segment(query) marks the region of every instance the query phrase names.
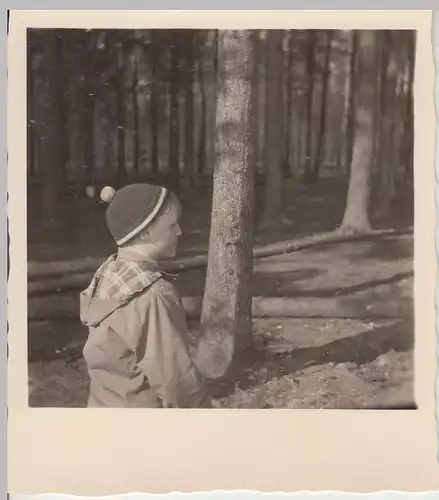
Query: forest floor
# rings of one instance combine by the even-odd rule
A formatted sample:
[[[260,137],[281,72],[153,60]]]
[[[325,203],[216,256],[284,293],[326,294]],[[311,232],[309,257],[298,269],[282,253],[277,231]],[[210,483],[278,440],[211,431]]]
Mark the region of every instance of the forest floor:
[[[211,384],[217,408],[365,408],[414,407],[413,365],[414,328],[412,315],[405,318],[372,319],[367,317],[355,318],[254,318],[255,355],[236,373]],[[409,234],[354,242],[333,244],[256,260],[252,289],[255,296],[306,298],[312,303],[321,299],[337,297],[341,301],[354,299],[368,305],[375,303],[397,304],[404,309],[411,310],[413,279],[413,237]],[[88,378],[83,360],[80,354],[86,333],[79,321],[49,321],[44,327],[52,331],[50,346],[36,346],[39,352],[29,366],[30,405],[76,407],[86,405]],[[284,227],[282,232],[260,231],[257,237],[258,244],[301,237],[334,229],[340,222],[343,214],[346,188],[344,180],[327,179],[310,188],[292,181],[285,183],[285,214],[293,224]],[[42,243],[32,224],[28,224],[29,236],[28,256],[30,261],[65,260],[90,256],[104,256],[114,251],[114,246],[106,230],[103,216],[104,206],[84,201],[77,205],[65,229]],[[209,226],[211,190],[199,188],[200,196],[194,195],[186,202],[182,223],[184,234],[181,240],[181,254],[199,253],[207,249]],[[205,268],[182,272],[177,279],[182,295],[201,295],[204,286]],[[412,224],[407,206],[396,207],[391,219],[374,223],[375,227],[399,227]],[[197,324],[190,324],[192,331],[196,332]]]

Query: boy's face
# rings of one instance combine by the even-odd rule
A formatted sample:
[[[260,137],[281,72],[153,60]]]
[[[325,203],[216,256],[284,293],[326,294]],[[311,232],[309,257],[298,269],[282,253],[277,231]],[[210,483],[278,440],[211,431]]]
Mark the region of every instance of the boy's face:
[[[174,257],[177,249],[178,239],[182,232],[179,225],[180,211],[177,206],[172,205],[167,213],[163,214],[152,226],[148,232],[148,238],[154,246],[157,254],[156,258],[160,259],[165,258]]]

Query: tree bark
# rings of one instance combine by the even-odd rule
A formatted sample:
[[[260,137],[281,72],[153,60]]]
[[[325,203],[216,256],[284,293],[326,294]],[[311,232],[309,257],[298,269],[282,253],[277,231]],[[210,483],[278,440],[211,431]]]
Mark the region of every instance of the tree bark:
[[[312,117],[314,86],[315,49],[317,39],[316,30],[309,30],[309,36],[306,60],[307,91],[306,96],[305,134],[305,152],[304,177],[306,181],[310,180],[312,173],[312,135],[313,130]]]
[[[153,177],[157,177],[159,174],[159,129],[160,124],[159,115],[160,98],[159,89],[158,52],[159,39],[157,33],[153,30],[151,30],[151,68],[152,72],[150,109],[151,113],[151,173]]]
[[[371,166],[373,159],[373,125],[374,91],[375,80],[374,75],[375,63],[374,50],[376,35],[373,31],[364,31],[359,32],[359,66],[360,84],[358,89],[355,116],[356,121],[355,128],[356,132],[354,143],[353,157],[345,211],[340,230],[345,233],[358,232],[367,232],[371,230],[371,226],[369,218],[369,209],[371,181]]]
[[[288,48],[287,70],[286,109],[287,116],[286,119],[284,165],[283,164],[284,171],[284,175],[288,177],[292,175],[291,156],[292,125],[293,117],[292,103],[293,101],[293,86],[294,54],[295,33],[294,29],[289,31]]]
[[[215,378],[224,375],[240,351],[252,345],[251,296],[249,285],[252,277],[253,218],[252,213],[254,189],[253,165],[249,161],[251,128],[249,115],[251,99],[250,70],[251,44],[249,31],[237,30],[219,31],[218,62],[218,73],[219,81],[216,114],[215,147],[216,157],[211,225],[206,283],[201,318],[201,335],[196,357],[197,363],[207,376]]]
[[[254,30],[252,33],[252,46],[253,56],[251,59],[252,63],[251,82],[251,125],[252,129],[251,136],[251,148],[252,150],[251,159],[253,163],[253,170],[256,182],[258,160],[259,156],[259,84],[260,84],[259,80],[260,76],[259,67],[260,43],[260,30]]]
[[[354,136],[355,118],[354,100],[356,83],[355,73],[356,65],[356,57],[358,45],[358,32],[354,30],[350,33],[346,75],[345,86],[345,98],[342,129],[343,133],[342,166],[343,170],[349,177],[352,160]]]
[[[61,200],[65,196],[67,189],[67,170],[69,159],[69,148],[68,107],[68,97],[69,99],[66,62],[65,43],[64,35],[62,30],[57,30],[56,43],[56,50],[57,64],[56,68],[57,74],[57,90],[55,98],[56,102],[55,105],[59,108],[60,120],[60,131],[58,149],[59,149],[58,178],[58,196]]]
[[[116,95],[117,115],[117,156],[118,160],[117,165],[117,180],[120,186],[124,184],[127,178],[126,161],[125,149],[126,127],[125,91],[125,76],[124,72],[125,60],[125,49],[123,41],[117,41],[116,46],[116,53],[118,70],[115,76]]]
[[[55,30],[49,29],[42,40],[43,56],[41,67],[43,94],[40,101],[41,116],[40,125],[41,183],[41,210],[42,218],[41,222],[43,230],[51,230],[57,228],[60,221],[60,216],[59,190],[58,186],[59,180],[59,164],[64,160],[60,146],[62,142],[62,114],[56,100],[59,90],[60,83],[57,68],[58,64],[57,35]]]
[[[82,132],[84,140],[84,152],[83,179],[84,187],[93,184],[95,167],[95,128],[94,123],[95,113],[96,97],[95,70],[93,62],[93,48],[86,42],[81,56],[84,68],[83,102],[82,115]]]
[[[140,172],[139,164],[140,146],[140,121],[139,117],[138,96],[137,92],[138,80],[138,57],[137,53],[135,53],[133,77],[132,94],[133,122],[133,168],[138,176]]]
[[[34,74],[33,63],[35,50],[34,47],[34,40],[28,29],[27,34],[27,58],[26,63],[27,85],[27,100],[26,104],[27,112],[27,162],[28,180],[33,180],[35,172],[34,136],[34,124],[35,120],[34,115]]]
[[[272,228],[280,224],[282,209],[282,186],[283,180],[282,157],[282,142],[281,138],[282,128],[282,50],[283,31],[279,30],[269,30],[267,34],[267,76],[266,99],[265,136],[266,137],[265,158],[265,180],[266,184],[265,193],[265,209],[263,225]]]
[[[204,77],[204,73],[202,65],[202,61],[200,59],[199,64],[199,74],[201,94],[201,113],[200,135],[198,149],[198,160],[197,164],[196,175],[199,175],[203,173],[206,159],[205,160],[206,138],[206,94]]]
[[[195,69],[194,46],[195,40],[192,32],[185,35],[185,58],[184,79],[185,101],[185,139],[184,162],[184,172],[182,180],[182,188],[184,197],[188,196],[191,190],[193,184],[194,166],[194,91],[194,73]]]
[[[169,160],[169,168],[167,176],[167,184],[170,189],[177,192],[179,188],[179,77],[180,73],[179,69],[180,59],[179,49],[180,41],[180,33],[176,30],[171,31],[171,46],[170,44],[171,56],[170,85],[170,132],[169,141],[170,145]]]
[[[407,92],[405,102],[405,113],[403,137],[402,146],[400,150],[400,164],[404,165],[404,184],[411,186],[414,180],[413,177],[414,131],[414,112],[413,91],[415,62],[416,40],[416,32],[409,32],[407,36],[408,48],[408,55],[407,59],[408,69],[408,73]]]
[[[333,35],[333,30],[327,30],[326,35],[326,42],[325,59],[322,82],[322,98],[320,114],[320,120],[317,144],[316,152],[312,174],[312,181],[314,182],[318,180],[320,171],[321,164],[325,157],[326,120],[327,112],[327,102],[328,90],[330,75],[330,69],[331,47]]]
[[[210,48],[208,56],[205,60],[206,82],[206,99],[205,104],[206,108],[206,125],[205,138],[206,152],[204,168],[204,172],[212,172],[215,164],[215,134],[216,112],[217,84],[218,48],[218,33],[215,29],[212,34],[212,45]]]

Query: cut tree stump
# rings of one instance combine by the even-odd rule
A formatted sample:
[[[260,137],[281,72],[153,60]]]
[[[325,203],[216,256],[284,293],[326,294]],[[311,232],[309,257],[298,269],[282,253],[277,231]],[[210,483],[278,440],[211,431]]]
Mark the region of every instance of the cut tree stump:
[[[28,282],[47,280],[47,285],[40,285],[42,291],[56,291],[56,282],[59,288],[68,288],[70,284],[79,288],[87,285],[92,275],[106,259],[105,257],[89,258],[72,261],[44,262],[28,262]],[[355,241],[363,241],[388,236],[411,235],[413,231],[412,227],[401,230],[374,230],[367,233],[357,234],[341,234],[337,230],[294,240],[278,242],[262,246],[256,246],[253,252],[254,258],[258,258],[294,252],[313,247]],[[207,265],[207,254],[176,258],[163,263],[163,269],[168,272],[179,272],[203,267]],[[38,294],[38,286],[34,286],[29,289]]]
[[[390,318],[407,318],[413,315],[413,306],[410,298],[395,300],[377,297],[370,304],[362,291],[346,297],[332,297],[328,298],[312,297],[253,297],[252,313],[254,318],[276,317],[307,318],[385,319]],[[28,302],[28,321],[41,320],[57,320],[79,318],[79,294],[59,294],[42,297],[29,297]],[[189,318],[199,318],[201,311],[202,297],[183,297],[183,304]]]

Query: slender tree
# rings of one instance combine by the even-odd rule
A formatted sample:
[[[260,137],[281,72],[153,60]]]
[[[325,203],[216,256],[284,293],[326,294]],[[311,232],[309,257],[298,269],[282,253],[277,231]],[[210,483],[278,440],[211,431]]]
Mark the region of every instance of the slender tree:
[[[184,129],[185,138],[184,161],[184,171],[182,181],[183,196],[187,196],[192,188],[193,181],[194,157],[194,122],[195,118],[194,109],[195,102],[194,97],[194,82],[195,60],[194,55],[195,33],[192,31],[184,35],[184,56],[183,79],[184,94],[185,98],[184,112],[185,122]]]
[[[254,183],[253,164],[249,159],[251,128],[249,111],[251,104],[250,65],[251,47],[250,32],[246,30],[233,31],[219,31],[218,71],[219,81],[216,111],[215,147],[216,153],[212,215],[208,259],[207,275],[201,319],[201,334],[196,359],[197,363],[207,376],[215,378],[224,375],[238,356],[233,356],[252,346],[252,330],[250,281],[252,276],[252,215]]]
[[[314,182],[318,180],[321,164],[325,157],[325,149],[326,127],[327,105],[328,87],[329,85],[330,73],[331,48],[333,35],[333,30],[327,30],[326,33],[325,58],[323,71],[322,84],[322,98],[320,112],[320,119],[317,143],[316,152],[311,180]]]
[[[171,53],[170,86],[170,133],[169,142],[170,146],[169,153],[169,168],[167,179],[169,187],[175,191],[179,190],[179,102],[180,56],[179,52],[180,42],[180,34],[178,30],[172,30],[171,35],[170,47]]]
[[[126,47],[123,39],[119,38],[115,40],[115,45],[114,47],[117,67],[117,71],[114,76],[115,82],[116,97],[117,119],[117,180],[120,185],[124,184],[127,180],[126,159],[126,117],[127,113],[125,103],[126,105],[125,80],[125,53]]]
[[[97,90],[96,86],[95,59],[94,55],[96,39],[93,32],[88,32],[85,36],[82,50],[80,56],[83,69],[83,76],[82,121],[82,135],[84,142],[84,148],[83,181],[85,186],[89,185],[93,183],[95,167],[95,120],[96,94]]]
[[[413,184],[413,164],[414,142],[414,113],[413,90],[415,65],[416,31],[408,31],[406,35],[407,41],[407,87],[405,101],[405,110],[402,146],[400,149],[400,159],[399,163],[404,166],[404,185]]]
[[[352,31],[349,33],[347,67],[346,69],[345,90],[344,94],[345,96],[342,127],[343,137],[343,144],[341,161],[344,172],[349,176],[352,159],[353,149],[354,133],[355,119],[354,100],[356,81],[355,75],[358,43],[358,31]]]
[[[312,139],[313,131],[312,114],[313,106],[314,84],[315,54],[315,48],[317,41],[317,37],[316,30],[309,30],[307,51],[306,56],[306,74],[307,82],[306,105],[305,130],[305,155],[304,174],[305,180],[310,180],[312,173]]]
[[[41,35],[42,57],[41,72],[42,94],[40,98],[40,110],[41,114],[40,129],[41,179],[41,221],[43,230],[51,230],[57,227],[60,222],[60,204],[58,183],[59,179],[59,165],[63,160],[62,144],[63,124],[60,107],[56,105],[56,98],[60,93],[60,74],[57,70],[58,60],[58,36],[56,30],[48,29]]]
[[[266,139],[265,156],[265,177],[266,181],[265,202],[264,225],[272,228],[281,222],[282,206],[282,185],[283,181],[282,158],[281,152],[282,148],[281,134],[282,128],[282,50],[283,31],[279,30],[269,30],[267,36],[267,75],[266,98],[265,135]]]
[[[359,83],[357,91],[357,99],[355,113],[355,134],[353,156],[345,211],[340,230],[344,233],[368,232],[371,228],[369,217],[369,208],[371,184],[371,167],[373,159],[373,125],[375,74],[375,58],[374,49],[376,41],[376,35],[374,31],[364,30],[359,33],[359,44],[358,48],[359,64]]]
[[[139,115],[138,92],[138,64],[138,55],[135,51],[133,64],[134,64],[133,74],[132,89],[132,99],[133,121],[133,166],[135,171],[138,176],[140,172],[139,160],[140,148],[140,119]]]
[[[34,114],[34,72],[33,63],[35,55],[35,46],[34,48],[35,41],[31,30],[27,30],[27,54],[26,63],[27,85],[27,99],[26,103],[27,107],[27,137],[26,135],[27,143],[27,167],[29,179],[33,179],[35,172],[34,136],[34,121],[35,123]]]
[[[284,164],[283,163],[284,171],[284,176],[289,176],[292,174],[291,161],[291,147],[293,116],[292,101],[293,103],[293,81],[294,65],[295,35],[295,30],[290,30],[288,34],[288,44],[287,65],[286,69],[287,73],[286,86],[286,127],[284,139],[285,139],[285,143]]]
[[[151,30],[151,42],[150,46],[151,60],[151,71],[152,69],[151,82],[150,109],[151,151],[151,173],[153,177],[157,177],[159,173],[159,130],[160,122],[159,118],[160,104],[160,97],[159,64],[159,45],[160,39],[159,35],[155,30]]]

